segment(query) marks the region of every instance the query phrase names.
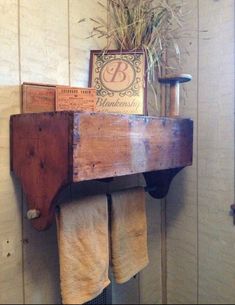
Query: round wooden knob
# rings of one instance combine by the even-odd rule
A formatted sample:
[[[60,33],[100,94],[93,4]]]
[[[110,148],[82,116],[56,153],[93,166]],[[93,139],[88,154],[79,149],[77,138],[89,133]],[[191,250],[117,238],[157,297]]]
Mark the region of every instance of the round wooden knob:
[[[28,209],[27,216],[28,220],[32,220],[40,217],[41,214],[39,210],[33,209],[29,210]]]

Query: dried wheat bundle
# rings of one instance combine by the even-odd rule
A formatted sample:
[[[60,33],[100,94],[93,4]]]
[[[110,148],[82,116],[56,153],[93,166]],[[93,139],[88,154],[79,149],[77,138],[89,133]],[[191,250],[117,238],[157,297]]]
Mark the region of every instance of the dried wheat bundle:
[[[179,47],[177,43],[177,33],[182,26],[182,17],[183,19],[182,8],[183,4],[181,3],[168,4],[166,0],[162,0],[157,3],[153,0],[108,0],[108,7],[104,6],[101,2],[97,2],[107,11],[108,17],[107,21],[100,18],[94,19],[90,19],[95,23],[90,37],[107,38],[107,45],[105,49],[113,48],[113,45],[116,49],[123,50],[128,50],[132,51],[137,50],[144,50],[147,57],[147,69],[148,79],[153,82],[156,72],[160,72],[162,66],[166,67],[166,63],[164,59],[164,55],[167,49],[172,49],[178,59],[180,55]]]

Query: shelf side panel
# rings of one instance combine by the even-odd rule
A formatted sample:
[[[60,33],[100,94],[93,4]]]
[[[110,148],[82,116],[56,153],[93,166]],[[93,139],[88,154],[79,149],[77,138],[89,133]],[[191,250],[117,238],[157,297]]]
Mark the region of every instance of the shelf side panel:
[[[70,126],[69,121],[69,115],[62,113],[44,113],[40,114],[15,115],[11,117],[11,169],[20,179],[26,196],[29,210],[35,209],[40,211],[40,217],[31,221],[33,226],[39,230],[45,229],[49,224],[54,213],[53,201],[60,188],[68,183],[70,178],[69,170],[70,166],[69,157],[69,130]]]

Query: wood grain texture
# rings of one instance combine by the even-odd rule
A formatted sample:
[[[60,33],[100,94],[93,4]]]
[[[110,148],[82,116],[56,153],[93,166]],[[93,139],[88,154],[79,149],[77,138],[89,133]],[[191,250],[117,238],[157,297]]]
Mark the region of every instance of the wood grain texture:
[[[55,111],[56,90],[55,86],[40,86],[42,85],[24,83],[22,86],[22,103],[21,110],[22,108],[22,113],[46,112]]]
[[[218,304],[235,304],[235,292],[234,288],[235,278],[235,264],[234,260],[235,242],[233,219],[229,215],[230,205],[234,200],[234,63],[234,1],[230,0],[224,1],[203,1],[199,0],[199,9],[200,22],[199,29],[200,36],[199,55],[199,115],[198,146],[199,170],[198,174],[199,182],[198,189],[199,213],[199,302],[203,304],[213,303]]]
[[[72,161],[70,158],[69,150],[73,153],[70,147],[72,138],[69,137],[71,125],[72,115],[61,112],[56,114],[52,113],[39,115],[34,114],[15,116],[11,116],[11,166],[17,176],[22,182],[22,186],[26,196],[29,210],[35,209],[40,211],[40,217],[32,221],[32,224],[39,230],[47,228],[51,222],[55,212],[52,203],[57,195],[61,187],[69,183],[72,176],[71,170],[72,166]]]
[[[194,121],[194,135],[193,166],[185,169],[174,178],[167,199],[167,213],[166,217],[167,221],[167,298],[169,304],[197,304],[198,298],[198,294],[197,287],[198,283],[197,279],[198,275],[198,257],[197,252],[198,248],[197,241],[197,154],[197,110],[198,100],[197,91],[198,63],[197,59],[198,55],[197,51],[198,47],[197,30],[198,32],[198,17],[197,19],[198,5],[197,0],[185,1],[184,11],[188,13],[185,18],[184,26],[179,34],[180,39],[179,43],[181,47],[181,64],[176,73],[188,73],[192,75],[192,81],[180,86],[180,115],[190,116]],[[176,65],[175,58],[169,57],[169,65]]]
[[[91,34],[93,27],[97,25],[89,19],[92,18],[96,19],[100,18],[106,21],[107,19],[107,13],[105,9],[94,0],[80,1],[74,0],[70,0],[69,3],[70,25],[70,34],[69,38],[70,42],[70,77],[71,85],[75,86],[88,87],[89,70],[90,50],[95,49],[103,49],[106,44],[106,39],[88,38]],[[107,6],[107,0],[101,0],[100,3]],[[84,19],[85,17],[85,22],[80,23],[77,21]]]
[[[74,162],[73,169],[73,181],[76,182],[93,179],[119,176],[177,167],[190,165],[192,161],[192,121],[187,119],[176,119],[118,115],[98,113],[94,114],[84,113],[74,115],[74,145],[73,158]]]
[[[192,37],[198,32],[200,38],[188,39],[183,40],[183,46],[189,48],[190,57],[183,54],[183,66],[184,72],[192,73],[193,81],[186,89],[180,112],[193,118],[195,123],[195,132],[194,139],[198,139],[198,143],[194,142],[194,164],[176,177],[167,200],[168,204],[167,216],[168,220],[168,302],[177,304],[190,303],[208,304],[213,303],[217,304],[234,303],[234,266],[233,262],[234,246],[234,230],[233,221],[229,215],[229,206],[234,197],[234,1],[222,1],[202,0],[188,3],[191,10],[190,22],[188,28]]]
[[[68,84],[69,73],[68,64],[68,1],[66,0],[53,0],[46,2],[43,0],[30,1],[26,0],[20,0],[20,27],[21,35],[20,39],[21,45],[21,71],[22,81],[29,82],[36,82],[58,84]]]
[[[14,303],[18,304],[23,303],[22,257],[21,228],[22,224],[21,213],[21,194],[18,182],[11,177],[9,170],[9,118],[12,113],[19,113],[20,109],[19,71],[18,34],[18,12],[17,1],[13,0],[6,1],[0,0],[0,42],[1,46],[0,51],[0,65],[1,69],[0,78],[0,119],[1,123],[0,134],[0,202],[0,304],[9,304]]]

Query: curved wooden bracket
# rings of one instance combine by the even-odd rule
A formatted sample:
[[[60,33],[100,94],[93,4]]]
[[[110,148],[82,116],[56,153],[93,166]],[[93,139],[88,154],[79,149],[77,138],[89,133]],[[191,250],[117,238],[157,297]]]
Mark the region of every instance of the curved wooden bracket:
[[[55,209],[59,192],[65,187],[61,184],[60,186],[59,183],[56,187],[56,184],[53,192],[49,187],[40,188],[36,197],[33,191],[33,188],[29,187],[26,190],[24,186],[23,189],[26,195],[27,205],[28,209],[27,213],[27,217],[31,222],[33,226],[36,230],[41,231],[48,229],[52,223],[55,215]],[[23,179],[21,179],[23,185]]]
[[[160,199],[165,197],[167,194],[171,183],[173,179],[177,174],[180,171],[185,167],[171,169],[148,172],[143,174],[146,182],[147,187],[146,188],[147,192],[154,198]]]
[[[32,222],[33,227],[39,231],[47,229],[50,225],[54,216],[54,207],[57,195],[62,188],[72,181],[71,166],[71,158],[69,152],[68,154],[71,141],[71,137],[68,132],[70,124],[70,121],[66,115],[62,114],[59,117],[50,112],[41,122],[40,116],[35,114],[30,116],[24,115],[19,116],[20,120],[14,120],[14,117],[11,118],[11,168],[20,180],[22,185],[23,190],[26,196],[28,211],[27,216]]]

